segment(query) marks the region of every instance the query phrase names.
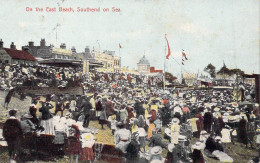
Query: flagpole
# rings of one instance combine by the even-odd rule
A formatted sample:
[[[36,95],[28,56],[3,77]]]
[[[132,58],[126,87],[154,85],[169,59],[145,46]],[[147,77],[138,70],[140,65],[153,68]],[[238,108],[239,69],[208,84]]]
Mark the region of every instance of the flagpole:
[[[183,54],[182,57],[181,64],[182,62],[181,67],[181,71],[180,80],[180,84],[182,84],[182,72],[183,60]]]
[[[165,68],[166,58],[164,58],[164,68],[163,81],[163,89],[165,92],[165,81],[166,83],[165,76]],[[166,45],[167,43],[165,39],[165,55],[167,55],[166,52]],[[166,35],[166,34],[165,33],[165,35]]]
[[[121,55],[120,55],[120,46],[119,46],[119,71],[121,72]],[[119,44],[120,45],[120,44]]]

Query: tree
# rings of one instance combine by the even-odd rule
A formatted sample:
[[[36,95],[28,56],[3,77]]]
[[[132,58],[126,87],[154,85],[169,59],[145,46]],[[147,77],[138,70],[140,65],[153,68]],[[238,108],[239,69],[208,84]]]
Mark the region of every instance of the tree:
[[[222,68],[216,73],[219,74],[225,74],[230,75],[230,76],[235,74],[240,76],[244,75],[244,71],[242,71],[242,70],[238,68],[234,69],[228,69],[225,64],[224,64]]]
[[[214,67],[211,63],[207,65],[204,69],[205,72],[209,73],[212,78],[215,78],[216,76],[216,72],[215,65]]]
[[[165,72],[165,80],[166,80],[170,83],[174,83],[174,79],[175,80],[178,78],[174,76],[170,73],[169,72]]]

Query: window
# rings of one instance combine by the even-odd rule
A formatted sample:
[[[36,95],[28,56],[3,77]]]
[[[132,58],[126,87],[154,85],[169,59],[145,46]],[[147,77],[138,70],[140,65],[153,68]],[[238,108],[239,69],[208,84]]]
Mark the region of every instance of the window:
[[[9,63],[9,61],[7,60],[5,60],[5,63]]]

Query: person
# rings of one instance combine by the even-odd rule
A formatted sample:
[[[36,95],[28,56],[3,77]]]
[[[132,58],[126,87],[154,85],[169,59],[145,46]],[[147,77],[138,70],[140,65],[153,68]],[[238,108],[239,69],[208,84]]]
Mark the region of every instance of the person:
[[[93,108],[91,102],[90,104],[89,98],[85,98],[87,99],[83,99],[83,102],[81,106],[81,111],[84,115],[83,127],[87,128],[89,126],[90,118],[90,110]]]
[[[104,96],[102,99],[102,111],[100,112],[99,123],[102,127],[103,130],[104,128],[104,124],[107,124],[107,117],[108,119],[106,112],[106,106],[105,105],[106,99]]]
[[[120,108],[119,113],[120,121],[124,123],[126,123],[126,118],[127,120],[128,113],[126,109],[126,105],[124,104],[122,104]]]
[[[242,116],[242,120],[241,118],[238,125],[239,127],[238,129],[239,133],[238,131],[238,136],[240,143],[242,143],[246,145],[246,148],[248,143],[247,127],[247,122],[244,116]],[[241,145],[242,147],[242,144]]]
[[[192,157],[193,163],[205,163],[205,161],[202,153],[200,149],[194,149],[193,154],[192,152]]]
[[[61,116],[63,116],[63,110],[64,112],[63,104],[62,100],[58,99],[60,100],[56,101],[55,111],[54,115],[55,115],[60,111],[61,112]]]
[[[116,115],[111,115],[110,117],[109,115],[108,121],[110,122],[110,126],[112,131],[113,136],[115,134],[113,133],[117,130],[116,123],[117,123],[116,119]]]
[[[171,134],[171,143],[176,144],[178,144],[179,130],[180,132],[180,124],[179,126],[180,120],[178,118],[174,118],[172,119]]]
[[[203,120],[204,120],[202,115],[201,112],[199,112],[194,116],[199,119],[196,121],[197,127],[197,137],[201,136],[200,135],[200,133],[203,129]]]
[[[5,96],[5,101],[4,106],[7,110],[8,108],[8,106],[14,93],[14,89],[12,88],[10,88],[10,89],[6,97]]]
[[[115,147],[121,151],[122,153],[126,154],[127,150],[126,152],[128,146],[131,141],[131,134],[130,130],[129,130],[125,128],[125,124],[121,123],[123,122],[118,122],[117,127],[119,128],[115,133],[114,135]]]
[[[114,110],[112,100],[111,102],[111,98],[109,95],[108,100],[106,100],[105,105],[106,109],[106,113],[107,117],[108,117],[113,114],[114,114]]]
[[[66,131],[65,132],[66,126],[66,118],[64,117],[60,117],[62,118],[57,118],[58,120],[54,122],[54,126],[55,136],[53,140],[53,145],[54,143],[57,147],[58,148],[57,153],[60,157],[63,157],[64,154],[63,147],[65,143]]]
[[[163,141],[163,139],[160,135],[156,130],[156,129],[152,131],[153,134],[150,139],[149,146],[150,147],[152,147],[159,146],[163,148],[167,148],[167,143]]]
[[[138,158],[140,149],[140,145],[138,141],[138,136],[139,136],[137,132],[136,132],[132,134],[131,141],[126,150],[127,151],[127,155],[126,156],[127,160],[132,161],[137,161],[138,163]]]
[[[97,106],[95,106],[96,110],[96,116],[99,120],[101,112],[103,109],[103,107],[101,101],[101,96],[97,96],[97,101],[95,105]]]
[[[72,124],[69,132],[70,135],[68,137],[68,147],[70,148],[67,148],[66,152],[69,156],[70,154],[70,159],[71,163],[73,163],[74,161],[74,157],[75,155],[75,163],[78,163],[81,146],[80,139],[80,131],[77,125]]]
[[[28,145],[30,147],[28,148],[35,149],[36,147],[36,140],[35,142],[36,138],[36,128],[35,124],[32,123],[30,119],[32,119],[32,116],[28,114],[26,114],[22,116],[21,121],[21,125],[23,132],[23,139],[24,137],[23,141],[22,141],[24,145]]]
[[[90,161],[90,162],[94,161],[94,156],[93,147],[95,143],[94,135],[90,133],[83,133],[80,138],[81,144],[82,149],[80,155],[80,160],[85,161]]]
[[[15,118],[17,111],[18,110],[13,109],[9,111],[9,117],[4,124],[3,129],[3,136],[5,139],[7,143],[8,147],[8,152],[11,162],[11,159],[16,159],[20,152],[20,138],[22,137],[23,131],[22,133],[22,128],[19,120]]]
[[[162,148],[160,146],[156,146],[152,148],[151,147],[150,153],[150,157],[149,161],[151,162],[155,161],[153,162],[162,162],[163,159],[161,155],[162,151]]]
[[[53,108],[53,105],[49,103],[44,101],[40,101],[42,105],[41,109],[40,107],[38,111],[42,113],[41,118],[40,125],[43,126],[44,130],[44,131],[41,132],[44,134],[50,134],[54,135],[53,117],[53,116],[49,110]]]
[[[211,112],[206,112],[204,115],[203,125],[205,132],[206,130],[208,134],[209,133],[211,132],[211,129],[213,121],[213,116]]]

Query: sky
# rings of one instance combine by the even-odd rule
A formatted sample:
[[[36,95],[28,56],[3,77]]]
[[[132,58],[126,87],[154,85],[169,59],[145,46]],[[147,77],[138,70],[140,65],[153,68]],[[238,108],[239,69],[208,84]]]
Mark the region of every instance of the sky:
[[[77,52],[83,52],[86,46],[99,51],[108,50],[115,51],[122,59],[122,65],[137,69],[137,63],[144,55],[156,69],[164,69],[165,62],[165,70],[172,73],[176,76],[180,75],[181,70],[184,72],[194,73],[203,72],[203,70],[210,62],[214,65],[218,71],[225,62],[228,68],[240,68],[249,74],[254,73],[260,73],[260,40],[259,35],[260,31],[259,20],[260,22],[259,0],[219,0],[217,1],[209,0],[111,0],[10,0],[8,1],[0,1],[0,37],[4,42],[4,47],[9,47],[11,42],[15,43],[19,50],[22,46],[27,45],[29,41],[35,41],[34,45],[39,45],[41,38],[45,38],[47,44],[52,44],[58,46],[62,43],[66,43],[67,48],[76,47]],[[61,7],[66,8],[72,7],[75,13],[67,12],[46,12],[46,7],[57,8]],[[94,8],[100,7],[101,12],[97,13],[77,12],[77,7],[85,8],[89,7]],[[171,56],[169,60],[164,60],[167,52],[166,46],[165,33],[167,37],[171,51]],[[181,55],[182,49],[184,49],[188,59],[181,68],[180,64],[182,59]],[[120,8],[120,12],[112,12],[112,7]],[[43,8],[43,12],[36,12],[35,7]],[[34,10],[28,13],[25,7],[29,7]],[[109,8],[110,12],[103,12],[103,8]],[[57,31],[57,42],[56,39],[56,25],[59,24]],[[119,42],[122,47],[119,54]]]

